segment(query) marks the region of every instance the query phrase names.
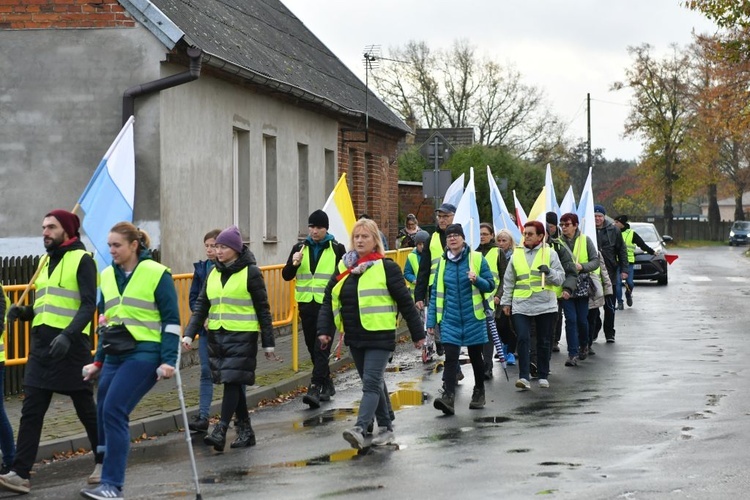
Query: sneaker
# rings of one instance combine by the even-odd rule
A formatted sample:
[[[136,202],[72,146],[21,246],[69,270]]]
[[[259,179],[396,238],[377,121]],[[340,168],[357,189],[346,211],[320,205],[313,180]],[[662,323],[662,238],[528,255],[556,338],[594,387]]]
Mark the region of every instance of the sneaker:
[[[609,336],[611,337],[606,337],[606,343],[615,343],[615,339],[614,336]]]
[[[565,362],[565,366],[569,367],[573,367],[577,366],[577,357],[573,356],[570,356]]]
[[[363,430],[359,427],[356,426],[343,432],[343,436],[346,441],[349,442],[352,448],[363,450],[365,439],[364,440]]]
[[[386,427],[380,427],[377,435],[372,438],[371,444],[374,446],[381,446],[391,444],[394,440],[395,436],[393,430]]]
[[[588,356],[588,348],[583,347],[579,349],[578,359],[581,360],[585,360]]]
[[[633,304],[632,295],[631,293],[626,293],[626,302],[629,307],[632,307]]]
[[[331,397],[335,395],[335,388],[331,379],[326,379],[322,386],[320,393],[320,398],[319,396],[320,401],[330,401]]]
[[[88,484],[99,484],[101,481],[102,468],[102,464],[96,463],[93,471],[88,478],[87,481]]]
[[[19,493],[25,494],[30,492],[30,483],[29,479],[21,478],[15,471],[11,471],[6,474],[0,476],[0,488]]]
[[[617,310],[624,310],[624,306],[623,302],[618,302],[617,306]]]
[[[123,499],[122,489],[112,485],[106,484],[102,484],[97,487],[92,489],[82,489],[80,493],[82,497],[99,500],[116,499]]]
[[[486,403],[485,398],[485,393],[483,388],[474,387],[471,401],[469,405],[469,409],[480,409],[484,408]]]
[[[209,427],[209,422],[207,418],[198,415],[194,415],[192,421],[188,425],[190,431],[197,432],[207,432]]]
[[[523,378],[521,378],[516,381],[515,386],[516,387],[523,390],[529,390],[531,387],[529,381]]]
[[[539,379],[539,387],[542,388],[549,388],[550,386],[550,385],[547,379]]]
[[[316,409],[320,407],[320,402],[321,398],[320,387],[314,384],[311,384],[308,389],[306,394],[303,399],[303,403],[308,404],[312,409]]]
[[[506,359],[507,365],[511,366],[515,366],[516,365],[516,361],[515,357],[513,353],[508,353],[508,356],[507,354]]]
[[[552,348],[552,352],[560,352],[559,342],[555,342]]]

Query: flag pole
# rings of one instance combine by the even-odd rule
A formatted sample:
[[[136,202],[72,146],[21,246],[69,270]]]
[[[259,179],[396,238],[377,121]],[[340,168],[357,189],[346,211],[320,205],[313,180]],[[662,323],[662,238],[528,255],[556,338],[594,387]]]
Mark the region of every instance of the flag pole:
[[[41,258],[36,270],[23,292],[16,302],[14,306],[20,306],[23,302],[29,293],[31,288],[37,279],[48,258],[49,254],[45,253]],[[80,208],[80,204],[76,203],[71,213],[75,213]]]

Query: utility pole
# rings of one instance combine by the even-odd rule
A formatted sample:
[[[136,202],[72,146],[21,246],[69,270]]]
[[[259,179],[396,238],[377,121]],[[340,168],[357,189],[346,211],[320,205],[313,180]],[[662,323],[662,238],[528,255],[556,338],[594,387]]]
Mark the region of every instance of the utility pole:
[[[434,138],[433,149],[434,147],[434,181],[435,195],[434,199],[435,211],[440,207],[439,199],[439,173],[440,169],[439,158],[439,152],[440,142],[436,134]]]
[[[591,112],[590,97],[590,93],[587,93],[587,168],[587,176],[588,174],[588,169],[591,169],[592,165],[591,146]]]

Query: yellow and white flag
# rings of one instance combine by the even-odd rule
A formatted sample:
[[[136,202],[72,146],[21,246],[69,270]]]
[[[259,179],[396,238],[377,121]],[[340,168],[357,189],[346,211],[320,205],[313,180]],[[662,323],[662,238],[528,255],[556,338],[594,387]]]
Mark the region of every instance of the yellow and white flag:
[[[323,208],[329,218],[329,227],[328,232],[334,236],[336,240],[344,245],[348,251],[350,249],[351,231],[356,221],[353,206],[346,179],[346,173],[342,174],[333,190],[329,196]]]

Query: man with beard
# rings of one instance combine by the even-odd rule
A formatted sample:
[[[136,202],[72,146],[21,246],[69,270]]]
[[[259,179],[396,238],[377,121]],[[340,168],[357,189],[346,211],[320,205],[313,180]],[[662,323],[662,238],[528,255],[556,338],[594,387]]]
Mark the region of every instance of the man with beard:
[[[17,453],[8,473],[0,475],[0,487],[18,493],[28,493],[30,489],[30,473],[37,454],[44,418],[54,393],[71,396],[79,419],[85,428],[95,456],[95,470],[88,479],[89,484],[100,483],[103,455],[97,452],[98,439],[96,410],[91,382],[83,382],[82,367],[92,362],[90,337],[92,320],[96,307],[97,270],[95,262],[80,240],[80,220],[75,214],[62,210],[52,210],[43,219],[43,239],[48,259],[43,259],[36,283],[36,299],[33,306],[10,306],[7,321],[32,321],[29,356],[25,371],[23,404],[17,439]]]

